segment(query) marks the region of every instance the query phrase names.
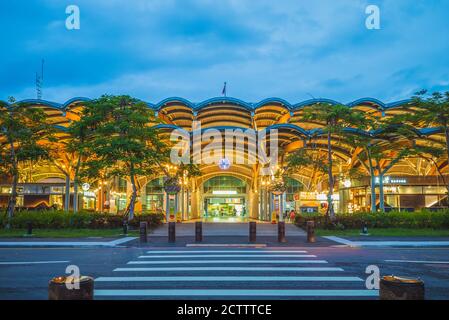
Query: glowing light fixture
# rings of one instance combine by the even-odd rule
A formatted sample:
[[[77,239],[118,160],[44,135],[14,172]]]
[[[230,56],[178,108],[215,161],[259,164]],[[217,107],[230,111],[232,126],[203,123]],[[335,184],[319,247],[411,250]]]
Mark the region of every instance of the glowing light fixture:
[[[236,195],[237,193],[237,191],[233,190],[215,190],[211,193],[213,193],[213,195]]]

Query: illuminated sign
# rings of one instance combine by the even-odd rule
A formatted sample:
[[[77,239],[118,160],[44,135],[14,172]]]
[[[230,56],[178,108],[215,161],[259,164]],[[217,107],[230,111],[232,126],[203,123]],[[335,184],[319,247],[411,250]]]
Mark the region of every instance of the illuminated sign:
[[[388,176],[386,176],[385,178],[384,176],[383,183],[386,184],[407,184],[407,179],[403,178],[392,178]],[[379,184],[380,180],[379,177],[376,177],[375,179],[375,183],[378,184]]]
[[[320,194],[317,194],[316,199],[316,200],[321,201],[327,201],[327,194],[323,194],[324,193]],[[339,201],[339,194],[333,194],[332,196],[332,200],[337,201]]]
[[[211,193],[213,193],[213,195],[236,195],[237,193],[237,191],[233,190],[215,190]]]
[[[94,192],[90,191],[84,191],[83,195],[86,197],[95,198],[96,196]]]

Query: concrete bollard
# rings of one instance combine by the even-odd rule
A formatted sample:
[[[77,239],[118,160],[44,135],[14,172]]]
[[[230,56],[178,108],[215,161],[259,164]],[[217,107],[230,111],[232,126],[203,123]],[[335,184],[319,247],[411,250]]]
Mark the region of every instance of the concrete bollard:
[[[425,300],[425,291],[424,282],[419,279],[414,279],[401,277],[391,276],[385,276],[380,279],[380,285],[379,296],[380,300]]]
[[[169,222],[168,227],[168,240],[171,244],[172,243],[176,242],[176,223],[174,222]]]
[[[256,234],[257,226],[256,222],[249,222],[249,241],[253,243],[256,242]]]
[[[147,234],[148,236],[147,229],[147,222],[140,222],[140,242],[143,243],[147,243],[148,241]]]
[[[202,242],[203,238],[202,229],[202,222],[200,221],[195,223],[195,241],[198,242]]]
[[[279,221],[278,224],[278,242],[284,243],[286,242],[285,233],[285,221]]]
[[[315,243],[316,242],[315,233],[315,225],[314,221],[308,221],[307,224],[307,242],[311,243]]]
[[[48,292],[48,300],[93,300],[94,296],[94,280],[92,277],[82,276],[78,279],[74,278],[69,280],[66,284],[68,277],[64,276],[60,277],[55,277],[49,281]]]

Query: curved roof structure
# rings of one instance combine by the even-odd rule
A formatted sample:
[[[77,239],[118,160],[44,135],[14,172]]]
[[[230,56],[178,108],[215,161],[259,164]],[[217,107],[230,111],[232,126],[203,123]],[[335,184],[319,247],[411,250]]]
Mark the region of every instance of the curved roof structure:
[[[178,97],[171,97],[156,103],[146,103],[147,107],[153,110],[162,122],[158,126],[166,138],[173,130],[178,129],[187,134],[192,134],[192,126],[195,121],[201,122],[201,130],[212,128],[222,131],[230,128],[243,130],[250,129],[256,132],[266,132],[268,139],[271,129],[277,129],[279,145],[287,153],[303,147],[312,147],[316,149],[325,151],[327,147],[327,140],[322,129],[323,124],[303,119],[303,111],[305,107],[312,107],[317,104],[345,105],[349,108],[353,108],[368,114],[376,113],[381,117],[387,117],[399,112],[407,112],[406,108],[413,107],[410,100],[404,100],[387,103],[373,98],[363,98],[347,103],[342,103],[336,100],[319,98],[293,103],[280,98],[268,98],[258,102],[248,102],[230,97],[217,97],[198,102],[194,102]],[[89,98],[75,97],[63,103],[59,103],[43,100],[30,99],[16,102],[27,107],[40,108],[46,113],[49,122],[61,131],[60,140],[67,136],[63,133],[72,121],[77,121],[82,115],[83,106],[91,100]],[[352,166],[358,166],[357,160],[354,156],[357,152],[353,146],[336,136],[332,140],[334,155]],[[417,143],[440,144],[443,148],[444,139],[440,128],[415,128],[422,138]],[[362,131],[349,128],[345,130],[358,134],[379,135],[379,131]],[[0,111],[7,109],[12,105],[4,101],[0,101]],[[447,160],[442,159],[437,162],[447,167]],[[409,163],[411,168],[417,164]]]

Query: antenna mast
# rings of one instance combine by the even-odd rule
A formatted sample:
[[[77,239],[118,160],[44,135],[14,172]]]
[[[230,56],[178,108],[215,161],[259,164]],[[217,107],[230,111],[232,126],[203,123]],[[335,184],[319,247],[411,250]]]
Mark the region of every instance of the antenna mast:
[[[37,99],[40,100],[42,99],[43,92],[43,88],[44,70],[44,59],[42,59],[41,62],[41,74],[39,75],[37,71],[36,74],[36,87]]]

